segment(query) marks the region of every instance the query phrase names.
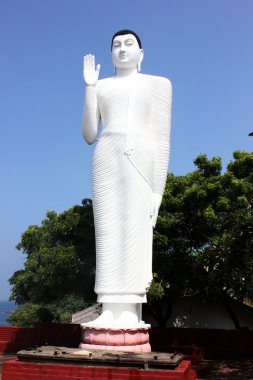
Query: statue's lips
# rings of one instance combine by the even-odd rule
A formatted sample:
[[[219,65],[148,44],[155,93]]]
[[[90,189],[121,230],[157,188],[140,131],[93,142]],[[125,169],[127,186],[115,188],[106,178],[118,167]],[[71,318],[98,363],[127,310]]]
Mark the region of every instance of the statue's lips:
[[[121,59],[126,59],[127,58],[127,54],[120,54],[119,57]]]

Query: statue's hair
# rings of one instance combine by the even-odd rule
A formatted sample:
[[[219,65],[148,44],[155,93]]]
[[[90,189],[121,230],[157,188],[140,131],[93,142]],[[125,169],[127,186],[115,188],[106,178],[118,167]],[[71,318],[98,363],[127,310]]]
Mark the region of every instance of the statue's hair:
[[[126,29],[122,29],[124,30],[121,30],[115,33],[112,38],[111,45],[111,50],[112,52],[114,38],[117,36],[122,35],[130,34],[134,35],[134,36],[136,39],[141,50],[142,46],[141,41],[139,37],[134,31]]]

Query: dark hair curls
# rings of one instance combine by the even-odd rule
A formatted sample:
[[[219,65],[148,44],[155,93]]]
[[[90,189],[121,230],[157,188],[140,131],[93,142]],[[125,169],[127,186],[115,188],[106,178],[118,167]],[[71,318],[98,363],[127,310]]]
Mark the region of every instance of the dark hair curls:
[[[111,45],[111,50],[112,52],[114,38],[117,36],[125,35],[128,34],[132,34],[136,39],[141,50],[142,46],[141,41],[139,37],[134,31],[126,29],[122,29],[124,30],[121,30],[115,33],[112,38]]]

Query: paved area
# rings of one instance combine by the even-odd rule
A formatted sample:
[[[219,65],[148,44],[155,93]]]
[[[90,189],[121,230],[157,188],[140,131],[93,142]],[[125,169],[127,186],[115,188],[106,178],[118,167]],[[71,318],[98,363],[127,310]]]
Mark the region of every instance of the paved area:
[[[253,380],[253,358],[241,358],[241,360],[224,360],[204,361],[203,363],[202,369],[200,369],[200,375],[197,380]],[[7,360],[15,359],[17,357],[14,355],[0,355],[0,380],[1,380],[2,366],[3,362]]]
[[[236,360],[210,361],[211,368],[209,372],[198,379],[218,380],[253,380],[253,358],[241,358],[241,360]]]

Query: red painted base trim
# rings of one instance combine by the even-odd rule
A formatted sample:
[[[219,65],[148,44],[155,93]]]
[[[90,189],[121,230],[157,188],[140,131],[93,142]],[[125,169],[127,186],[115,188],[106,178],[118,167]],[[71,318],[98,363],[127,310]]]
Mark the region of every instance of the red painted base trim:
[[[183,360],[175,370],[146,370],[133,368],[111,367],[93,367],[63,364],[45,363],[23,362],[16,360],[12,360],[4,363],[3,365],[2,380],[60,380],[91,380],[89,379],[97,380],[155,380],[192,380],[196,379],[196,373],[191,368],[190,361]]]

